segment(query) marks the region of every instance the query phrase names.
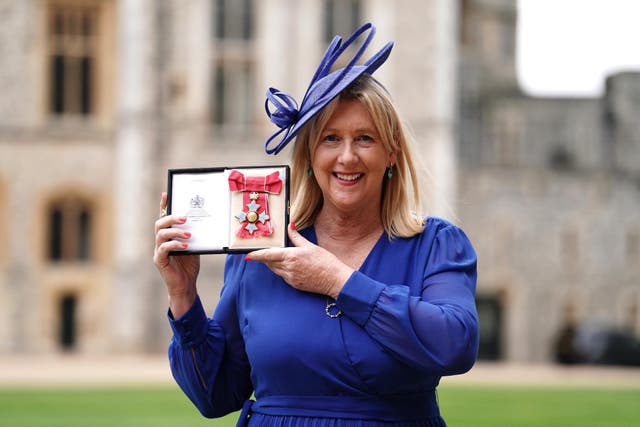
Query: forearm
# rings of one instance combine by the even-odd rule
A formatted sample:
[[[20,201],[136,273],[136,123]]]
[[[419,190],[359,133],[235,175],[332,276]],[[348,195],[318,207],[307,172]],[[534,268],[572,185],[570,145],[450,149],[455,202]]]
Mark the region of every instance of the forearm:
[[[174,335],[169,346],[169,356],[171,371],[177,383],[202,414],[207,417],[218,417],[238,409],[252,391],[248,373],[249,367],[243,352],[243,344],[235,340],[229,341],[229,334],[222,325],[213,319],[207,319],[199,299],[196,301],[183,317],[177,319],[169,318]]]
[[[386,285],[371,279],[357,272],[347,283],[338,298],[338,305],[344,314],[360,325],[372,338],[402,361],[423,371],[435,374],[444,375],[463,372],[469,369],[476,359],[478,334],[477,318],[472,295],[452,296],[450,300],[431,300],[422,296],[411,296],[409,286],[401,285]]]

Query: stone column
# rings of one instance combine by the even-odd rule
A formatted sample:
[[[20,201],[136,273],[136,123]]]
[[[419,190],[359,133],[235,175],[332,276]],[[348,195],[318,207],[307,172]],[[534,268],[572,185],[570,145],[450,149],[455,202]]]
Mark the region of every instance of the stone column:
[[[154,150],[157,139],[158,72],[157,49],[157,10],[159,3],[153,0],[120,0],[118,11],[118,49],[117,128],[115,145],[114,222],[114,280],[111,303],[112,335],[114,350],[124,352],[145,350],[149,324],[149,310],[156,310],[147,302],[151,293],[159,290],[153,289],[159,281],[151,266],[153,246],[153,222],[158,213],[157,205],[158,195],[152,193],[156,190],[153,178],[157,160]]]
[[[7,323],[6,334],[2,334],[3,341],[2,350],[16,353],[37,351],[40,343],[39,328],[42,320],[41,313],[28,313],[41,305],[41,288],[38,282],[33,266],[38,254],[33,251],[31,241],[28,237],[33,215],[28,215],[33,203],[30,192],[25,187],[13,186],[7,194],[8,200],[6,217],[10,229],[4,228],[8,232],[7,259],[5,280],[6,297],[3,301],[4,306],[2,320]],[[19,173],[11,174],[10,178],[19,182]]]
[[[457,14],[456,4],[447,0],[413,0],[394,10],[395,17],[393,39],[396,43],[389,62],[382,67],[393,77],[389,87],[404,117],[408,119],[413,131],[419,156],[432,177],[424,183],[429,201],[428,211],[433,214],[449,216],[455,204],[456,173],[455,160],[455,137],[454,132],[457,47],[456,48]]]
[[[37,351],[40,342],[38,334],[41,320],[39,311],[41,294],[34,267],[40,254],[34,250],[33,238],[34,220],[40,212],[35,212],[36,201],[33,192],[33,181],[25,165],[18,165],[22,152],[31,153],[22,139],[21,132],[33,126],[36,81],[29,65],[29,54],[33,55],[35,37],[31,18],[35,9],[31,2],[20,2],[0,1],[0,62],[0,127],[2,134],[0,145],[0,202],[3,210],[0,227],[3,237],[0,253],[0,297],[3,307],[0,317],[0,353],[16,353]]]

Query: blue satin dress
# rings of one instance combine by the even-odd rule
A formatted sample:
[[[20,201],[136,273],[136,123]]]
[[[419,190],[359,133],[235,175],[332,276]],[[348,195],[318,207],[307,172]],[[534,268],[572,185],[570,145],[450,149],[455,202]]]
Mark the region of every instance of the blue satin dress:
[[[243,408],[238,425],[277,427],[340,427],[445,426],[438,407],[435,391],[441,376],[464,373],[471,368],[477,356],[478,340],[478,322],[474,299],[476,280],[476,255],[464,231],[441,219],[430,217],[423,233],[409,239],[381,236],[361,267],[349,278],[336,301],[336,306],[343,314],[335,318],[328,316],[324,308],[333,301],[322,295],[302,292],[289,286],[262,263],[244,260],[244,255],[229,255],[225,264],[224,284],[219,303],[212,317],[208,319],[199,299],[179,320],[168,317],[174,334],[169,346],[170,366],[176,381],[205,417],[218,417]],[[309,228],[301,232],[312,243],[317,241],[314,229]],[[253,392],[256,401],[249,400]]]

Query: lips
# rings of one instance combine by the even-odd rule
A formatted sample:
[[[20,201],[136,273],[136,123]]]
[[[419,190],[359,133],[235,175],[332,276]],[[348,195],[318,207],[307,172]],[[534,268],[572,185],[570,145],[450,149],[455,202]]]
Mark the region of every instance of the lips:
[[[352,174],[346,173],[334,173],[333,175],[335,176],[342,181],[353,182],[357,181],[360,178],[365,174],[359,173],[350,173]]]

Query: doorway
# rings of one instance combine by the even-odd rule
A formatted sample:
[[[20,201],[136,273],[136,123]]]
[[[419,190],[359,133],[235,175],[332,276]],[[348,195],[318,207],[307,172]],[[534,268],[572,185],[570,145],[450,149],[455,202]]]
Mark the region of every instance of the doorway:
[[[59,337],[58,341],[62,350],[67,351],[71,351],[75,349],[77,342],[77,297],[73,294],[67,294],[60,299],[59,306]]]
[[[499,297],[494,295],[478,295],[476,300],[480,329],[480,340],[478,356],[478,360],[501,360],[503,357],[502,347],[503,325],[503,309],[501,301]]]

